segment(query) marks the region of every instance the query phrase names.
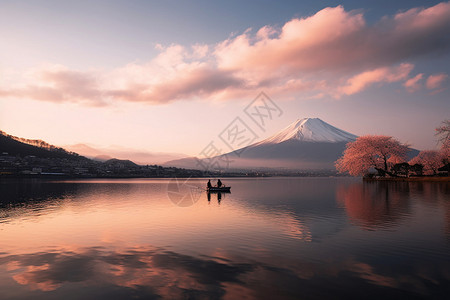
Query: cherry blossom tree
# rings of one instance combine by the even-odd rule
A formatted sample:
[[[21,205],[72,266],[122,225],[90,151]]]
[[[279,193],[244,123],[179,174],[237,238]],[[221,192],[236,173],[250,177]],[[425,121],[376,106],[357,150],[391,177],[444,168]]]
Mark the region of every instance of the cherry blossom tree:
[[[440,136],[440,140],[443,144],[444,143],[449,140],[450,140],[450,120],[447,120],[443,121],[441,126],[437,128],[436,129],[436,135],[438,135]]]
[[[450,163],[450,120],[445,120],[440,127],[436,128],[436,135],[440,136],[439,137],[439,141],[442,143],[441,150],[441,156],[443,164],[446,165]]]
[[[407,161],[406,160],[406,154],[408,150],[408,145],[403,144],[391,136],[375,135],[368,135],[359,137],[353,142],[348,143],[342,157],[337,160],[335,164],[338,171],[342,173],[347,171],[352,176],[366,175],[369,171],[372,168],[376,169],[380,175],[385,176],[386,174],[393,175],[390,170],[393,164]]]
[[[410,165],[419,164],[423,166],[423,173],[426,175],[436,175],[439,167],[443,166],[442,154],[438,151],[434,150],[425,150],[423,151],[422,151],[415,157],[410,161]]]

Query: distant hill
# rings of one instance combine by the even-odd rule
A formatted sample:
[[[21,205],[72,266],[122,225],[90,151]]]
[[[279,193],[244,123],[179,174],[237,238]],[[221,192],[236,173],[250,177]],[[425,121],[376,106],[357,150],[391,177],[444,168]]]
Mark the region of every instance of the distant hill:
[[[34,156],[42,158],[55,158],[75,160],[88,160],[88,159],[73,152],[69,152],[62,148],[51,145],[41,140],[37,140],[25,139],[10,135],[0,130],[0,153],[5,152],[12,156]]]
[[[72,151],[89,158],[99,161],[106,161],[112,158],[124,159],[128,159],[141,165],[145,165],[162,164],[168,161],[179,159],[186,157],[186,154],[177,153],[155,152],[148,151],[129,148],[128,147],[118,146],[99,147],[94,145],[79,143],[81,144],[67,145],[62,146],[66,149]]]
[[[133,162],[129,160],[123,160],[117,159],[113,158],[115,159],[110,159],[104,162],[105,165],[116,166],[121,167],[119,166],[126,167],[138,167],[138,165]]]
[[[62,148],[51,145],[41,140],[32,140],[15,137],[0,130],[0,177],[9,177],[13,178],[20,177],[27,177],[77,178],[142,178],[199,177],[203,176],[203,172],[196,170],[191,170],[172,168],[165,168],[155,165],[139,165],[128,159],[124,159],[110,158],[103,162],[89,159],[74,152],[70,152]]]

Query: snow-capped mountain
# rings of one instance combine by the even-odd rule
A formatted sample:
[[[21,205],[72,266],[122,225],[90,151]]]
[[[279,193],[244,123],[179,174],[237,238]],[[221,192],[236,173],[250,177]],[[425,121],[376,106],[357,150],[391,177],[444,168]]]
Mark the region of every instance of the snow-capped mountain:
[[[335,170],[334,163],[341,155],[347,143],[356,139],[357,136],[333,126],[325,122],[318,118],[303,118],[294,122],[278,133],[257,143],[248,146],[217,157],[221,161],[230,161],[228,169],[247,169],[280,168],[295,170],[305,170],[320,169]],[[193,157],[167,162],[165,166],[171,166],[187,168],[199,168],[198,161]]]
[[[295,140],[307,142],[327,142],[331,143],[342,142],[347,142],[355,140],[357,136],[335,127],[325,122],[318,118],[303,118],[294,122],[278,133],[254,145],[269,144],[275,144],[284,142],[290,140]]]

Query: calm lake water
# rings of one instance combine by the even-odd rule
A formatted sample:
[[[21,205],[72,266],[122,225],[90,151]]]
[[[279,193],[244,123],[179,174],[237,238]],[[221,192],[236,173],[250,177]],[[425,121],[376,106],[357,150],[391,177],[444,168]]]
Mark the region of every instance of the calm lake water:
[[[446,183],[391,182],[364,183],[358,178],[276,178],[246,179],[223,179],[224,183],[232,186],[232,194],[208,195],[197,188],[206,185],[205,179],[178,180],[134,179],[129,180],[19,181],[0,181],[0,299],[327,299],[380,299],[419,298],[448,299],[450,292],[450,185]]]

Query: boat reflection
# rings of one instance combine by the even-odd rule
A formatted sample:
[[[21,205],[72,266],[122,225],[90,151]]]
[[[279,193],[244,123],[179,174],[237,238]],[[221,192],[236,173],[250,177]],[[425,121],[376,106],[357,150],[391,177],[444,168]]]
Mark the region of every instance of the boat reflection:
[[[215,194],[217,195],[217,199],[219,206],[220,204],[222,199],[222,195],[223,193],[225,197],[225,194],[229,194],[232,192],[228,191],[220,191],[222,192],[214,191],[207,191],[207,199],[209,204],[211,200],[211,194]]]

